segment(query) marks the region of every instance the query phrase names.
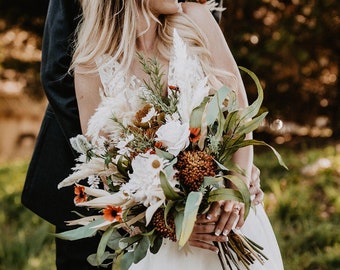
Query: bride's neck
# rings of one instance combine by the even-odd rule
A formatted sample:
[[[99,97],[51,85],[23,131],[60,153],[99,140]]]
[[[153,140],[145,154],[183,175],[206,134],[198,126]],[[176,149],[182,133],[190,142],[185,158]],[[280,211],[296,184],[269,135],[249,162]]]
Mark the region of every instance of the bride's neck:
[[[137,30],[136,47],[137,51],[146,55],[154,55],[156,51],[157,35],[157,24],[154,20],[150,20],[150,23],[149,27],[147,23],[144,18],[145,17],[139,16],[144,19],[142,19],[137,21],[138,25]]]

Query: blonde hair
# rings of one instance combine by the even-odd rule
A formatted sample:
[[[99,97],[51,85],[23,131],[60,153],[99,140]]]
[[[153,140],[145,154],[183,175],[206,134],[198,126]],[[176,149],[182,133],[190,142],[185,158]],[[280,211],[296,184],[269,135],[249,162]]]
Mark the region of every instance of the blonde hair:
[[[222,84],[215,78],[228,75],[226,72],[216,69],[211,66],[211,58],[210,53],[207,48],[207,41],[204,34],[196,24],[185,13],[179,13],[172,15],[162,16],[158,19],[152,14],[149,8],[149,0],[80,0],[83,12],[81,20],[77,30],[77,34],[72,64],[71,69],[77,66],[86,67],[93,67],[97,57],[107,54],[120,63],[121,67],[127,71],[131,65],[136,53],[136,47],[137,27],[135,17],[140,16],[138,10],[141,10],[149,28],[151,20],[155,20],[158,23],[157,28],[157,34],[158,40],[156,50],[158,55],[169,61],[171,52],[173,31],[175,27],[179,34],[190,48],[191,53],[198,55],[205,73],[208,77],[213,88],[218,89]]]

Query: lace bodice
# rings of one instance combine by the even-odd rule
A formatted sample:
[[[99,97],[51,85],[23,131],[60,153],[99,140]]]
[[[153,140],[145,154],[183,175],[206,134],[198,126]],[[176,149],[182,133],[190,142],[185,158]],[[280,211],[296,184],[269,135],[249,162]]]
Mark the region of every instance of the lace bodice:
[[[131,124],[136,112],[142,108],[143,104],[141,97],[143,93],[144,85],[136,76],[129,76],[117,61],[110,56],[105,55],[97,59],[97,63],[100,77],[103,87],[101,90],[101,102],[89,122],[87,135],[91,137],[96,141],[99,137],[99,132],[103,131],[107,134],[114,134],[119,131],[118,126],[112,125],[112,118],[113,116],[120,121],[123,126]],[[174,34],[173,46],[168,70],[167,85],[179,86],[180,94],[184,97],[179,99],[178,108],[182,121],[188,123],[190,119],[190,112],[201,103],[203,97],[207,95],[209,91],[207,83],[207,79],[204,73],[198,56],[190,54],[185,43],[179,36],[175,29]]]

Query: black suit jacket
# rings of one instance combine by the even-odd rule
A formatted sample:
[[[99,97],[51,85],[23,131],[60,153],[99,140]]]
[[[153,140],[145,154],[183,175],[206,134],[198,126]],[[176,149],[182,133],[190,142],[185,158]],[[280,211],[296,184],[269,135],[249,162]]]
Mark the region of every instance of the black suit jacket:
[[[41,73],[41,79],[43,87],[49,102],[41,127],[31,161],[28,170],[22,196],[22,204],[44,219],[59,227],[64,227],[64,221],[77,217],[71,213],[75,208],[73,201],[73,187],[57,190],[57,184],[71,173],[71,169],[75,164],[76,155],[70,145],[69,138],[75,136],[81,132],[78,110],[75,94],[73,77],[68,72],[71,60],[71,46],[79,12],[78,0],[50,0],[45,26],[43,38]]]

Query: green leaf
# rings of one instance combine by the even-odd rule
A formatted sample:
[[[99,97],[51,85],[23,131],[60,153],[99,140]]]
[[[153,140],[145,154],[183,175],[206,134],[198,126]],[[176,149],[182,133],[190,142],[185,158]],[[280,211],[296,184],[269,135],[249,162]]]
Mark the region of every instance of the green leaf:
[[[134,260],[134,252],[127,252],[123,254],[120,259],[120,264],[118,261],[117,264],[117,268],[113,268],[119,270],[128,270],[132,264]]]
[[[205,111],[206,105],[208,101],[208,98],[205,98],[198,107],[195,108],[192,112],[190,118],[190,127],[195,128],[201,128],[202,119],[204,111]]]
[[[238,177],[234,175],[228,175],[224,177],[229,180],[236,186],[242,197],[242,202],[243,202],[245,207],[245,211],[244,218],[246,219],[247,215],[248,216],[251,204],[251,201],[249,189],[247,185],[243,180]]]
[[[164,172],[161,171],[160,174],[160,180],[161,186],[163,190],[165,197],[169,200],[178,200],[182,198],[171,186],[168,181],[166,176]]]
[[[238,149],[244,147],[251,145],[256,146],[266,146],[270,148],[272,150],[276,157],[278,161],[281,166],[288,170],[288,168],[284,162],[281,156],[275,149],[275,148],[268,144],[262,141],[254,140],[244,140],[244,141],[234,145],[230,148],[234,147]]]
[[[217,185],[223,181],[223,178],[221,177],[215,177],[205,176],[204,179],[202,186],[203,187],[205,187],[213,185]]]
[[[239,125],[240,124],[239,113],[238,111],[234,111],[229,113],[228,114],[224,123],[223,128],[226,133],[229,134],[233,135],[233,134]]]
[[[174,155],[173,155],[168,152],[162,150],[158,148],[155,148],[155,150],[156,154],[160,157],[168,160],[172,160],[174,157]]]
[[[189,238],[192,232],[197,216],[197,215],[201,201],[203,196],[201,192],[190,192],[187,198],[184,213],[183,223],[180,237],[178,240],[179,247],[181,248],[185,245]]]
[[[268,113],[269,112],[264,112],[259,116],[255,118],[254,118],[250,121],[246,122],[236,130],[236,133],[241,134],[247,134],[257,129],[263,121],[266,116]]]
[[[87,257],[87,261],[88,261],[90,265],[95,266],[101,266],[108,265],[111,263],[104,264],[102,263],[106,260],[113,260],[115,256],[114,254],[107,251],[106,251],[98,261],[97,256],[97,254],[92,254]]]
[[[226,188],[221,188],[211,191],[209,194],[208,202],[212,202],[224,200],[232,200],[236,201],[243,202],[242,194],[237,190]]]
[[[134,236],[122,238],[119,244],[120,249],[125,249],[135,243],[141,240],[143,237],[143,236],[139,234]]]
[[[105,220],[102,218],[100,218],[88,224],[75,229],[56,234],[54,235],[57,237],[61,239],[68,240],[72,240],[70,241],[91,237],[95,235],[98,229],[93,227],[102,223]]]
[[[103,234],[100,241],[98,246],[97,249],[97,262],[100,262],[102,259],[103,255],[104,255],[107,244],[114,230],[114,227],[112,226],[110,226]]]
[[[184,211],[178,211],[174,218],[175,220],[176,235],[176,239],[180,239],[181,234],[182,230],[183,221],[184,217]]]
[[[256,100],[249,106],[245,108],[242,112],[241,119],[250,119],[257,115],[262,104],[263,100],[263,90],[260,82],[257,76],[251,71],[244,67],[239,67],[239,69],[247,73],[254,81],[256,85],[258,93],[258,96]]]
[[[222,87],[221,87],[211,99],[207,107],[207,114],[206,118],[207,122],[208,125],[212,125],[215,121],[216,120],[220,110],[221,110],[222,104],[228,95],[231,91],[229,87],[224,86]]]
[[[163,242],[163,238],[159,237],[155,237],[155,239],[153,241],[151,246],[150,247],[150,252],[153,254],[159,253],[158,252],[161,247]]]
[[[119,250],[120,248],[119,243],[122,238],[124,238],[119,232],[115,230],[111,235],[111,236],[108,242],[107,241],[107,246],[113,250]]]
[[[134,261],[135,265],[137,263],[145,257],[149,248],[150,244],[149,238],[148,236],[144,236],[138,243],[135,248],[134,253]]]

